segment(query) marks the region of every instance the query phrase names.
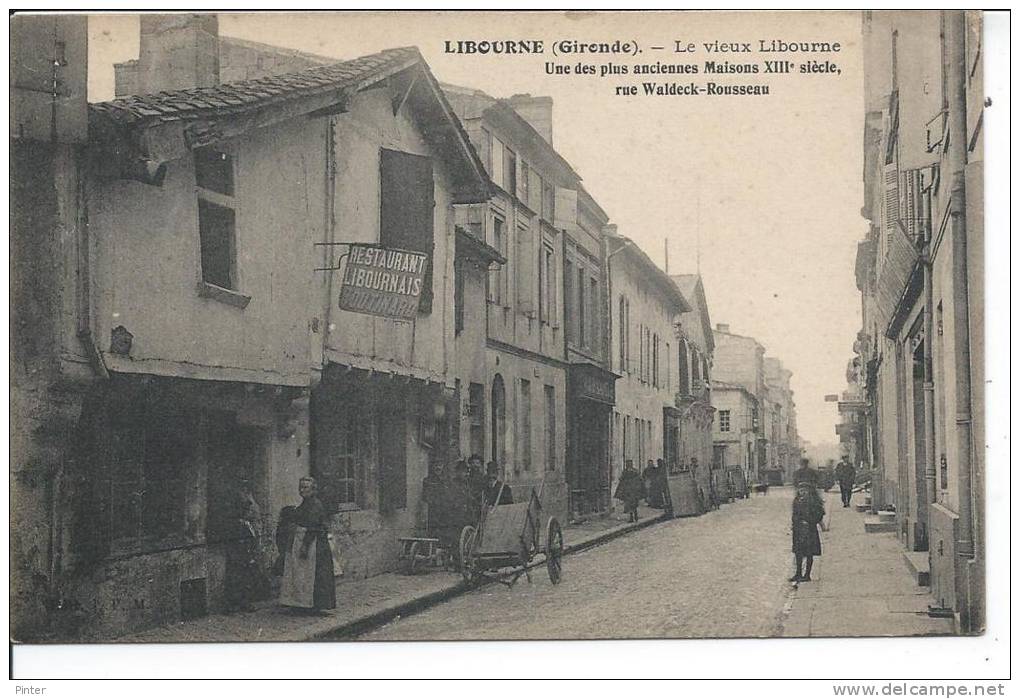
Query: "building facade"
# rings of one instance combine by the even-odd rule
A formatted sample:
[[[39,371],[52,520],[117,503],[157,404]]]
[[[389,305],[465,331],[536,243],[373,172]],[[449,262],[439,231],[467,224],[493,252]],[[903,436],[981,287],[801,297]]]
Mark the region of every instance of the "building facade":
[[[939,605],[952,610],[962,632],[979,632],[984,625],[983,440],[983,321],[982,116],[984,101],[981,59],[981,20],[979,12],[942,11],[925,13],[865,12],[863,25],[865,65],[864,216],[870,223],[869,236],[859,244],[855,271],[862,298],[864,322],[854,346],[864,380],[863,444],[875,471],[873,501],[876,506],[895,506],[905,547],[929,552],[933,596]]]
[[[511,487],[540,492],[544,508],[562,518],[606,512],[609,502],[609,413],[614,400],[613,377],[602,367],[606,337],[602,230],[609,219],[583,189],[580,177],[552,146],[552,103],[549,98],[519,95],[503,100],[469,88],[444,86],[495,186],[495,195],[485,206],[463,207],[458,212],[460,225],[500,253],[508,262],[490,273],[486,290],[487,378],[483,388],[476,386],[472,408],[486,415],[469,449],[498,464]]]
[[[714,459],[713,438],[714,409],[712,398],[712,373],[715,345],[710,315],[702,278],[697,273],[671,276],[689,303],[690,310],[681,314],[676,342],[677,366],[677,403],[680,427],[678,471],[690,473],[700,494],[699,503],[705,503],[704,493],[708,493]]]
[[[753,338],[732,333],[728,324],[717,324],[713,332],[715,345],[714,362],[715,386],[723,388],[726,396],[713,392],[713,406],[717,411],[715,417],[718,424],[713,434],[723,433],[721,422],[728,417],[721,411],[732,410],[749,411],[744,422],[741,444],[746,451],[738,460],[727,462],[738,457],[731,452],[733,445],[727,437],[726,449],[722,456],[717,452],[712,468],[741,464],[745,470],[745,475],[749,482],[758,482],[764,478],[769,467],[768,460],[771,432],[766,430],[765,412],[769,410],[765,378],[764,347]],[[730,387],[737,387],[744,393],[744,398],[733,397]],[[728,418],[732,421],[734,416],[731,412]]]
[[[612,420],[612,470],[610,482],[614,491],[624,467],[629,463],[641,473],[651,461],[663,460],[670,476],[680,477],[681,469],[686,472],[689,464],[681,461],[681,411],[678,406],[677,330],[682,313],[690,311],[691,307],[674,282],[629,238],[614,233],[608,236],[607,267],[609,271],[612,314],[611,351],[613,372],[620,376],[616,383],[616,403]],[[688,514],[695,502],[693,482],[685,489],[690,492],[681,503],[679,490],[673,506]]]

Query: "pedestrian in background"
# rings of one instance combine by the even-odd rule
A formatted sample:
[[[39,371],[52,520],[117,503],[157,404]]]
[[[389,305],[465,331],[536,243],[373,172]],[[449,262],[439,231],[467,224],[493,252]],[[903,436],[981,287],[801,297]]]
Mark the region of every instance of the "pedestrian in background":
[[[637,522],[639,517],[637,511],[639,501],[644,495],[644,484],[641,476],[634,467],[632,460],[627,460],[619,481],[614,497],[624,503],[624,511],[628,516],[628,522]]]
[[[851,497],[856,475],[855,469],[844,456],[840,461],[835,470],[835,475],[839,485],[843,507],[846,508],[850,507]]]
[[[811,468],[808,458],[802,458],[800,462],[800,468],[794,472],[793,483],[796,487],[803,483],[808,483],[814,488],[818,488],[819,476],[818,472]]]
[[[810,581],[814,557],[822,555],[818,527],[825,516],[824,507],[816,489],[810,484],[803,482],[797,486],[797,493],[792,506],[792,549],[796,563],[796,571],[790,579],[791,582],[803,582]]]
[[[646,500],[649,506],[656,509],[664,509],[665,506],[662,480],[664,480],[663,469],[650,458],[643,473],[644,484],[646,495]]]
[[[452,500],[452,488],[446,473],[445,464],[440,460],[430,465],[430,472],[422,482],[423,490],[423,498],[427,504],[426,523],[426,529],[428,536],[438,538],[443,546],[448,546],[459,539],[460,532],[456,527],[458,520]],[[462,465],[466,468],[465,462],[459,460],[454,469]]]
[[[489,506],[509,504],[513,504],[513,497],[511,487],[503,482],[499,477],[499,466],[494,461],[490,461],[487,465],[486,472],[488,482],[485,487],[484,495],[485,503]]]
[[[487,481],[486,475],[483,466],[483,460],[480,454],[475,453],[468,458],[467,467],[467,480],[474,502],[474,513],[477,522],[477,517],[480,513],[481,506],[484,501],[484,494]]]

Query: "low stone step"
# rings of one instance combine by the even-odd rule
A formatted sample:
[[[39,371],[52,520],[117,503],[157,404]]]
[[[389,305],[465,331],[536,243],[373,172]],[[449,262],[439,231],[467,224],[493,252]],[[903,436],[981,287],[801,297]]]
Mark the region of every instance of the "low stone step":
[[[905,561],[918,586],[927,587],[930,585],[930,564],[928,551],[913,551],[903,550],[903,556]]]
[[[862,513],[870,511],[870,503],[857,503],[855,506],[855,510],[860,513]]]
[[[881,521],[877,516],[873,516],[866,518],[864,524],[866,533],[880,533],[889,532],[894,533],[898,532],[898,524],[894,521]]]
[[[884,522],[896,522],[896,511],[891,511],[885,510],[883,511],[879,511],[877,514],[879,521]]]

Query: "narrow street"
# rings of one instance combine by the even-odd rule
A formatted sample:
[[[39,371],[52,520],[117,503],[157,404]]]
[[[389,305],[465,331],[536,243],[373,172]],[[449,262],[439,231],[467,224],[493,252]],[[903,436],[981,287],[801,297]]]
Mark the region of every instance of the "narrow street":
[[[361,637],[365,640],[479,640],[595,638],[648,638],[757,637],[778,635],[780,616],[791,587],[787,580],[792,568],[788,524],[792,488],[772,489],[767,496],[753,495],[700,517],[676,520],[650,527],[565,559],[563,583],[553,587],[544,568],[534,569],[530,586],[523,578],[512,588],[491,584],[417,615],[396,622]]]

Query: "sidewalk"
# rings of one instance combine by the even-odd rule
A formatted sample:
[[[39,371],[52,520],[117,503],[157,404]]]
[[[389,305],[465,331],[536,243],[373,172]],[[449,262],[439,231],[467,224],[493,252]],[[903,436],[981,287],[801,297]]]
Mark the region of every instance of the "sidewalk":
[[[367,630],[461,594],[471,589],[458,574],[437,571],[415,576],[388,573],[361,580],[339,582],[337,586],[337,609],[324,616],[302,614],[277,605],[272,601],[262,602],[254,612],[227,615],[215,615],[126,635],[110,640],[116,643],[270,642],[349,638]],[[636,523],[627,523],[622,515],[614,515],[563,527],[566,554],[586,549],[634,530],[662,521],[662,511],[641,506],[639,510],[640,520]],[[538,554],[531,566],[544,565],[544,556]]]
[[[822,532],[822,556],[815,559],[811,582],[799,584],[792,593],[784,611],[781,635],[793,637],[946,635],[955,633],[952,620],[927,617],[927,607],[932,601],[928,588],[918,586],[909,571],[903,556],[903,548],[894,533],[864,533],[864,514],[841,506],[838,491],[826,495],[826,513],[831,516],[828,532]],[[864,493],[854,493],[854,502],[863,501]]]

